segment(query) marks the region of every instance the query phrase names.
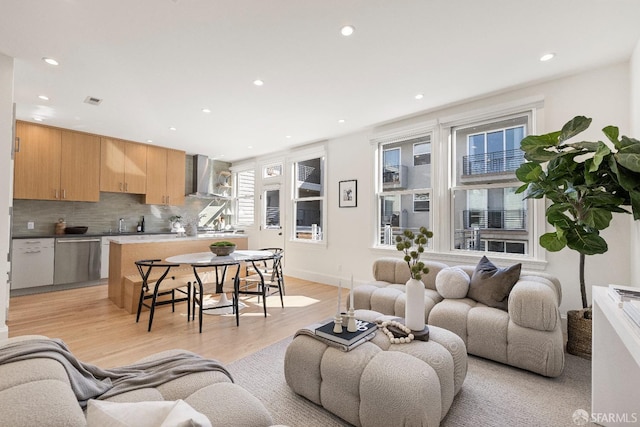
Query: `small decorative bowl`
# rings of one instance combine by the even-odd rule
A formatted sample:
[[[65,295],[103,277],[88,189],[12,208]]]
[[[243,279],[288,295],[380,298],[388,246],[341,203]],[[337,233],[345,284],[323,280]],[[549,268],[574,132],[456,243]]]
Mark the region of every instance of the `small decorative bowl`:
[[[236,248],[236,244],[231,246],[209,246],[211,252],[218,256],[227,256],[234,252]]]

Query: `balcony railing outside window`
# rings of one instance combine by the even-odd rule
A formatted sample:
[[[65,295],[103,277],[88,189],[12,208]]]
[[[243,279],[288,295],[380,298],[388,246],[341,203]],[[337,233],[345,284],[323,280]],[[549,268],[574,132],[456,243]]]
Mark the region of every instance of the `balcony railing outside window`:
[[[468,175],[491,174],[511,171],[515,171],[524,161],[524,152],[518,149],[504,151],[494,152],[475,155],[471,155],[463,156],[463,175]]]
[[[526,228],[526,210],[463,210],[463,225],[465,229],[473,228],[488,229],[499,229],[522,230]]]

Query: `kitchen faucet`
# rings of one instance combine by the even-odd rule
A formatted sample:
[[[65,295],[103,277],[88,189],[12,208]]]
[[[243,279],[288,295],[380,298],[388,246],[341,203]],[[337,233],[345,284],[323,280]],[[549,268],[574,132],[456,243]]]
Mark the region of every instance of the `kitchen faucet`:
[[[118,232],[121,233],[125,232],[125,228],[124,219],[122,218],[119,219]]]

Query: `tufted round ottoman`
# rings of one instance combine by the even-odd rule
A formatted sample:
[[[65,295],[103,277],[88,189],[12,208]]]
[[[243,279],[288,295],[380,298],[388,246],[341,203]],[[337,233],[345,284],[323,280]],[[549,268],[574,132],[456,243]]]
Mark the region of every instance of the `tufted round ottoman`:
[[[447,413],[466,376],[467,368],[467,356],[464,342],[456,335],[444,329],[430,326],[430,338],[428,342],[414,341],[408,344],[390,344],[388,338],[379,331],[373,339],[347,352],[331,347],[312,337],[303,335],[296,336],[286,350],[284,370],[287,383],[295,393],[303,396],[348,422],[357,426],[406,425],[437,426]],[[395,318],[368,310],[356,310],[356,318],[370,321]]]

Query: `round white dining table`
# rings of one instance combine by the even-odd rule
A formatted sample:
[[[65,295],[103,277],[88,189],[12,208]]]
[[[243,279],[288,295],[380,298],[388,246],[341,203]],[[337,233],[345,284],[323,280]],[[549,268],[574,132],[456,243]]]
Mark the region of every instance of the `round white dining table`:
[[[205,309],[208,313],[217,314],[231,314],[235,312],[236,316],[236,325],[239,326],[239,284],[240,262],[252,262],[272,259],[276,256],[273,252],[264,250],[237,250],[226,256],[220,256],[216,255],[211,252],[202,252],[182,254],[173,256],[166,258],[166,262],[192,266],[198,283],[200,296],[201,314]],[[209,267],[216,267],[216,293],[220,295],[219,300],[212,305],[207,305],[203,307],[204,302],[202,281],[197,270],[198,265]],[[227,268],[231,266],[237,266],[234,281],[234,298],[233,302],[229,300],[222,288]],[[217,272],[217,267],[224,267],[221,279]],[[202,316],[199,317],[200,333],[202,330]]]
[[[255,260],[256,259],[266,259],[273,258],[274,254],[270,251],[258,250],[237,250],[226,256],[218,256],[209,251],[210,252],[200,252],[177,255],[166,258],[166,261],[170,263],[185,264],[225,264],[234,261],[234,260],[239,262]]]

